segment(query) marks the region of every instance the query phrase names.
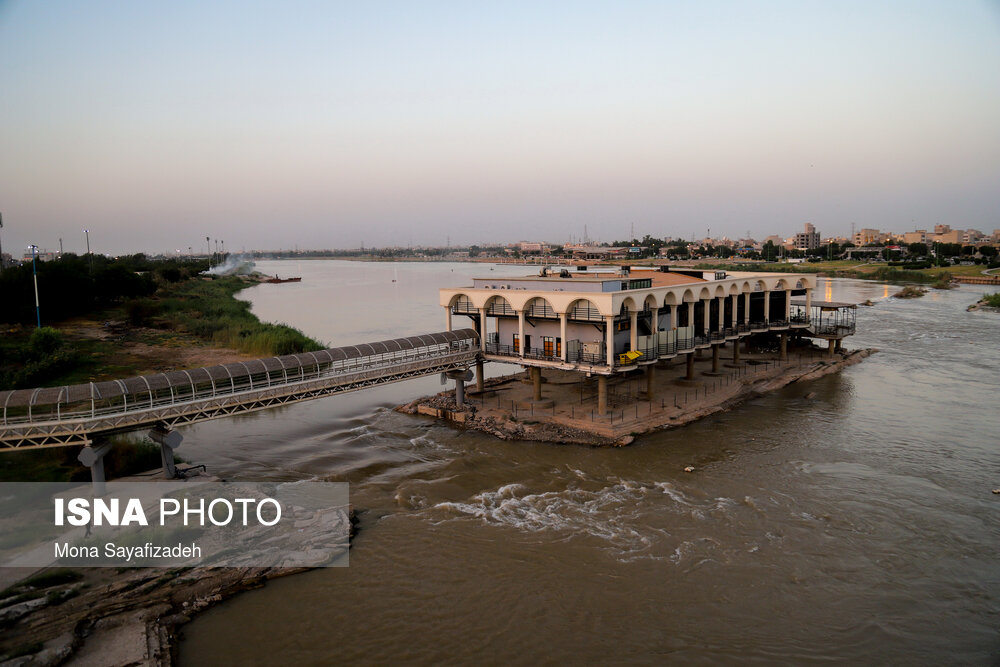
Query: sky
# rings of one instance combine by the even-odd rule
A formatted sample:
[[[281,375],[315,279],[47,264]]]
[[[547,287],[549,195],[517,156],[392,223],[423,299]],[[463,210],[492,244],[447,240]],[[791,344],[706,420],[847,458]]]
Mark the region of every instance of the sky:
[[[85,228],[95,253],[205,251],[205,236],[224,241],[227,250],[476,244],[536,240],[555,242],[643,237],[790,236],[811,221],[824,236],[848,235],[853,225],[901,232],[941,224],[990,232],[1000,227],[1000,0],[645,2],[463,2],[392,0],[373,2],[87,2],[0,0],[0,243],[17,257],[29,243],[52,250],[85,251]]]

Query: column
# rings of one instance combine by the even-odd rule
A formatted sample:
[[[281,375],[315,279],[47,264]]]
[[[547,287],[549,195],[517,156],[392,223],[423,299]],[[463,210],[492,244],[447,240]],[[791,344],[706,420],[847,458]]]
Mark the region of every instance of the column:
[[[696,322],[694,322],[695,316],[695,302],[688,302],[688,325],[692,327],[692,331]]]
[[[735,329],[738,323],[738,301],[739,295],[734,294],[732,297],[731,327]]]
[[[647,400],[652,401],[654,396],[654,386],[655,365],[650,365],[646,367],[646,396]]]
[[[740,347],[738,341],[734,341],[733,348],[732,364],[738,364],[740,361]]]
[[[637,333],[638,329],[637,325],[638,317],[638,311],[630,310],[630,349],[634,351],[637,347]]]
[[[786,321],[790,319],[790,308],[791,290],[785,290],[785,299],[784,318]]]
[[[724,295],[716,298],[718,305],[718,318],[717,331],[721,333],[725,327],[725,299]]]
[[[541,385],[542,387],[542,377],[541,368],[535,367],[531,369],[533,388],[533,400],[537,402],[542,400]]]
[[[710,332],[710,309],[711,299],[703,300],[704,306],[704,330],[706,337]]]
[[[464,377],[457,375],[455,377],[456,388],[455,392],[456,402],[456,406],[460,408],[464,407]]]
[[[788,336],[787,332],[782,332],[780,335],[780,358],[783,362],[787,360],[787,344]]]
[[[486,325],[487,317],[487,309],[483,307],[479,309],[480,317],[480,348],[482,351],[486,351],[487,333],[487,329]]]
[[[767,322],[769,321],[770,305],[770,291],[768,290],[763,291],[764,297],[764,321]]]
[[[559,313],[560,321],[561,357],[562,361],[567,361],[567,349],[568,345],[567,336],[567,313],[563,312],[564,313]]]
[[[720,345],[712,345],[712,373],[719,373]]]
[[[525,348],[524,329],[525,319],[523,310],[518,310],[517,313],[518,317],[519,355],[522,359],[525,355]]]
[[[607,363],[610,368],[613,368],[614,364],[614,315],[610,315],[605,317],[606,323],[606,327],[605,338]]]
[[[154,428],[148,432],[148,437],[153,441],[160,445],[161,461],[163,466],[164,476],[167,479],[173,479],[177,476],[173,451],[181,444],[183,437],[179,432],[167,429]]]
[[[812,296],[813,288],[807,288],[806,293],[806,303],[805,314],[808,322],[811,324],[811,318]]]
[[[694,352],[690,352],[686,354],[686,371],[685,380],[694,380]]]
[[[602,416],[607,413],[607,376],[599,375],[598,378],[598,414]]]
[[[835,340],[831,339],[828,342],[828,348],[827,355],[828,357],[832,357],[834,353],[835,345]]]
[[[450,306],[445,306],[446,314],[446,331],[452,331],[452,312]]]
[[[750,319],[750,299],[751,293],[744,293],[744,323],[749,325]]]
[[[676,331],[678,327],[677,326],[678,305],[670,305],[670,314],[671,330]]]
[[[97,496],[103,496],[106,491],[103,458],[111,449],[111,444],[102,444],[95,447],[93,444],[83,448],[78,456],[78,461],[91,469],[93,495]],[[831,354],[832,352],[832,340],[831,342]]]
[[[481,357],[476,359],[476,391],[481,393],[485,390],[484,365],[483,359]]]

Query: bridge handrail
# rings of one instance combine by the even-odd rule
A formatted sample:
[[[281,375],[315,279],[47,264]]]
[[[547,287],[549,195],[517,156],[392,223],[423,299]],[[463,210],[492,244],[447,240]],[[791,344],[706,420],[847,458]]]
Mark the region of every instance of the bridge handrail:
[[[390,368],[423,359],[442,358],[478,350],[478,335],[474,330],[466,329],[397,340],[406,341],[420,340],[426,344],[386,350],[383,343],[353,346],[353,350],[369,349],[375,354],[346,356],[336,360],[330,352],[339,348],[309,354],[311,361],[300,360],[300,355],[294,355],[298,365],[287,367],[281,357],[240,363],[248,372],[235,375],[225,366],[212,368],[225,370],[227,383],[220,387],[208,368],[182,371],[188,382],[163,384],[167,376],[163,373],[115,381],[123,393],[105,398],[94,396],[94,384],[43,390],[54,394],[55,401],[35,401],[42,389],[0,392],[0,405],[3,411],[0,423],[5,426],[64,421],[129,414],[272,387],[288,386],[306,381],[334,376],[348,377],[364,371]],[[74,389],[79,397],[82,387],[87,388],[90,399],[69,401],[70,389]],[[31,399],[11,404],[11,399],[18,393]],[[142,392],[128,391],[128,384],[138,385],[141,380]],[[195,381],[193,375],[203,375],[205,379]],[[317,357],[324,354],[330,361],[322,361]],[[248,367],[256,365],[260,370],[254,372]]]

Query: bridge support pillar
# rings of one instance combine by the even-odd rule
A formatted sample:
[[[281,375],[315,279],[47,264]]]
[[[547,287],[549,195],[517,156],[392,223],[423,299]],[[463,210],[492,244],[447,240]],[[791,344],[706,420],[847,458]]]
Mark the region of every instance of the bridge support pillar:
[[[484,367],[484,362],[482,358],[476,360],[476,388],[477,392],[483,392],[485,388]]]
[[[828,342],[828,346],[827,355],[828,357],[832,357],[834,353],[835,347],[835,340],[831,338]]]
[[[694,353],[686,353],[686,371],[685,380],[695,380],[694,371]]]
[[[532,379],[533,389],[533,401],[542,401],[542,396],[541,390],[542,378],[541,369],[537,367],[532,367],[530,370]]]
[[[655,364],[646,366],[646,398],[649,402],[653,400],[655,391]]]
[[[784,332],[780,334],[780,358],[782,361],[786,361],[788,357],[787,352],[788,334]]]
[[[720,345],[712,345],[712,373],[719,373]]]
[[[157,427],[150,431],[148,435],[150,439],[159,444],[164,477],[168,479],[173,479],[176,475],[176,469],[173,451],[181,444],[183,437],[179,432],[167,429]]]
[[[455,395],[457,408],[461,408],[464,407],[464,378],[459,377],[455,378],[456,386],[456,391]]]
[[[734,365],[740,362],[740,351],[739,340],[734,341],[733,348],[733,352],[732,361]]]
[[[607,380],[607,376],[599,375],[598,378],[598,414],[602,416],[606,415],[608,410]]]
[[[834,351],[836,352],[840,352],[842,347],[842,339],[838,338],[839,339],[836,339]]]
[[[111,449],[111,443],[105,443],[96,445],[92,444],[84,447],[78,456],[78,460],[85,466],[89,467],[91,471],[93,493],[95,497],[104,495],[106,491],[105,481],[105,474],[103,458]]]

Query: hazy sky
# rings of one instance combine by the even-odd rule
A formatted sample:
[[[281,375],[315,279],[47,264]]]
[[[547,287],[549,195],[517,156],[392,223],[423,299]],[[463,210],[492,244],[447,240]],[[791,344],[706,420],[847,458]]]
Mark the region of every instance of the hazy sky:
[[[28,243],[82,252],[86,227],[96,252],[205,248],[205,236],[224,240],[228,249],[396,245],[580,239],[586,224],[591,238],[605,240],[649,233],[655,236],[791,235],[809,220],[825,235],[850,233],[851,224],[900,231],[946,223],[959,228],[1000,229],[1000,2],[992,1],[572,2],[208,2],[0,1],[0,204],[3,249],[19,254]]]

